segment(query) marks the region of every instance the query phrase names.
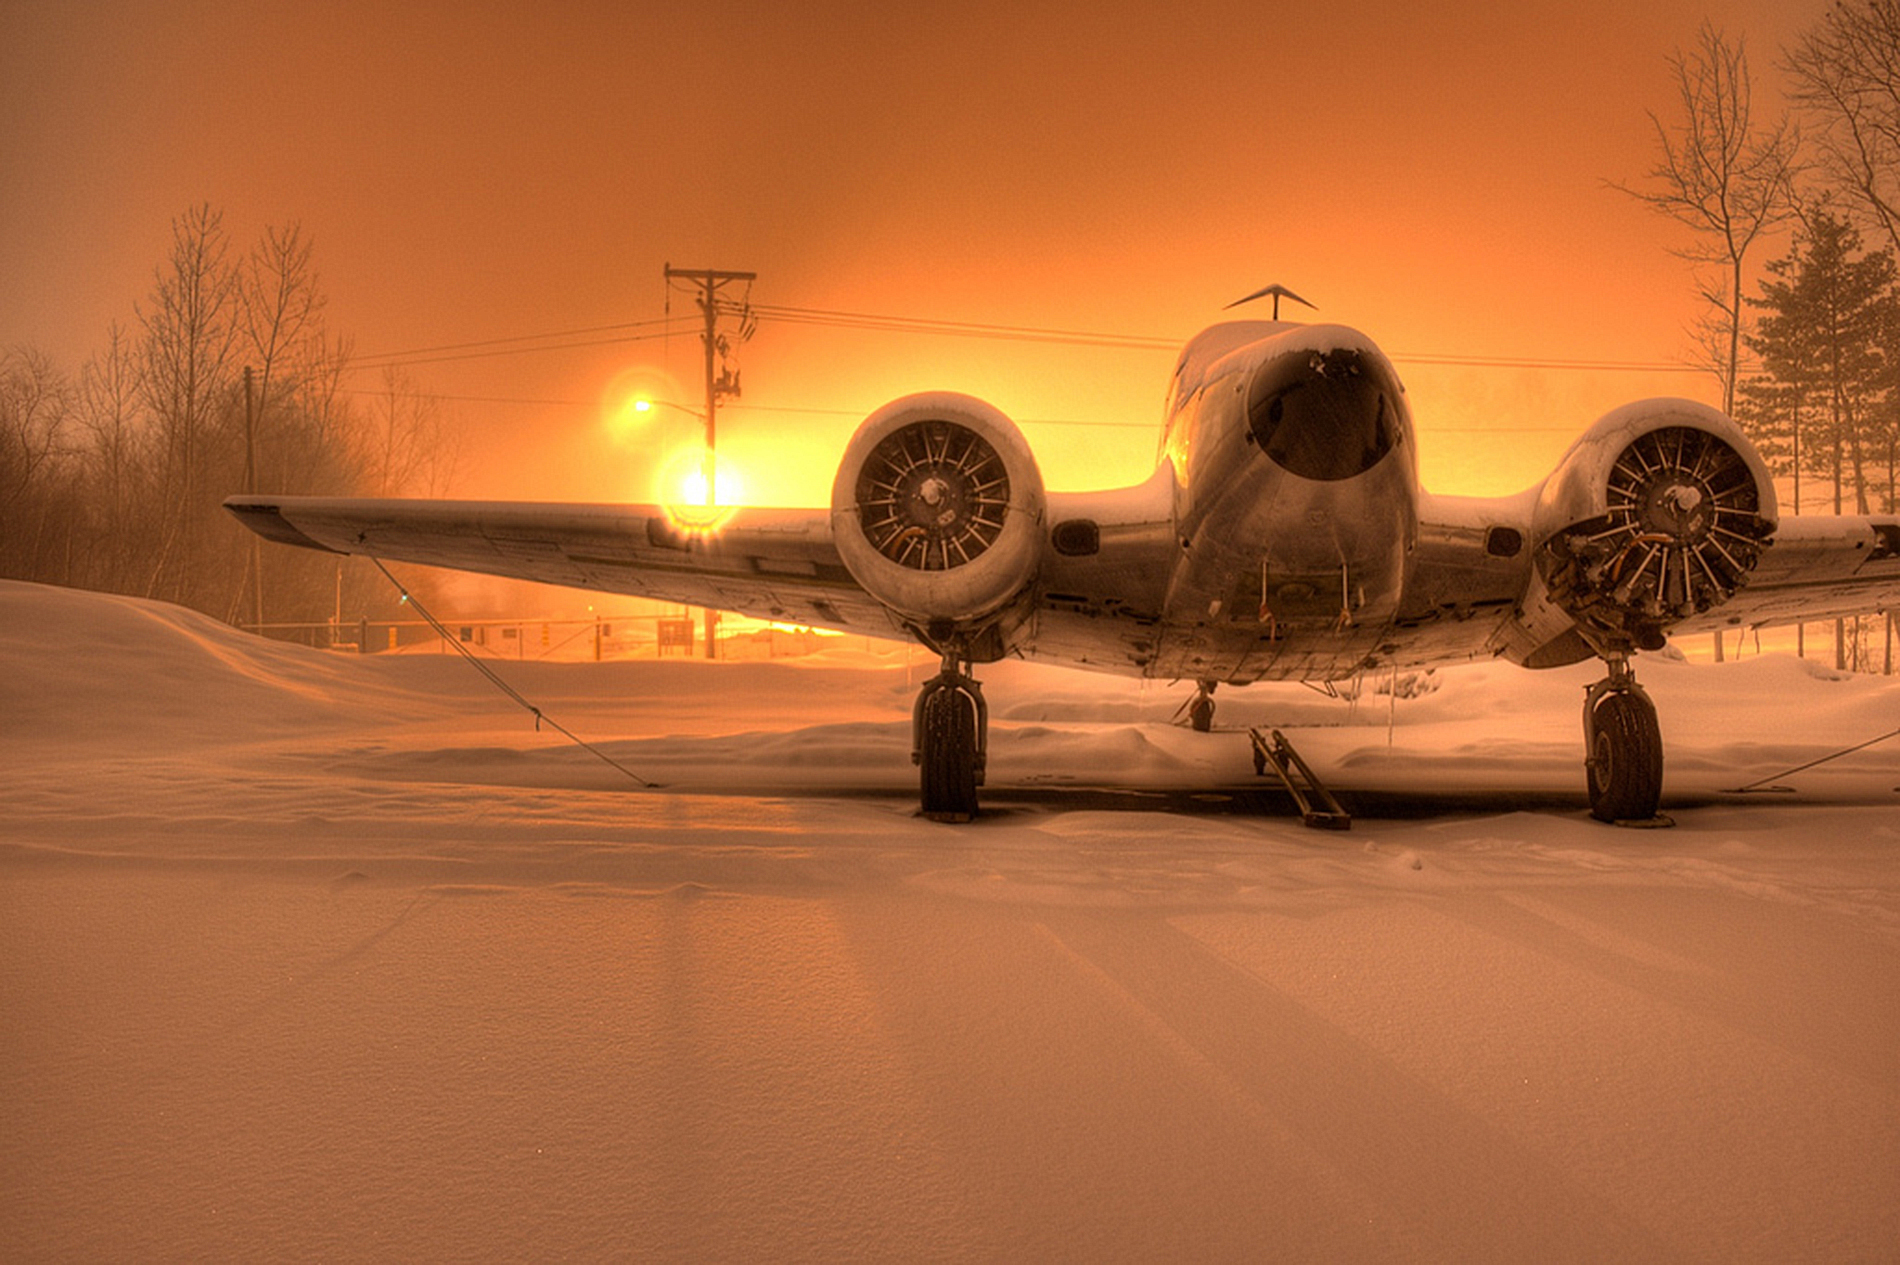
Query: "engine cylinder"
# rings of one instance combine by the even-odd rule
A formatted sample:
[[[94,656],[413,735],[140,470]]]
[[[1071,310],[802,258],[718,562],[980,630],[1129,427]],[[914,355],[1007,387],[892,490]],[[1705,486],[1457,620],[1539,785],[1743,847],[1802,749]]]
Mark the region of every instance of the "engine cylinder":
[[[963,637],[995,625],[1018,598],[1025,597],[1035,578],[1044,543],[1044,492],[1040,473],[1021,431],[1000,411],[979,399],[954,393],[926,393],[895,400],[869,416],[850,440],[833,484],[831,512],[834,538],[845,566],[871,596],[936,639],[946,629]]]
[[[1533,520],[1535,578],[1527,618],[1573,630],[1593,647],[1661,648],[1666,627],[1720,605],[1742,585],[1772,537],[1778,518],[1772,479],[1752,446],[1734,423],[1717,411],[1687,400],[1649,400],[1607,414],[1569,450],[1541,491]],[[1558,617],[1536,619],[1540,608]]]

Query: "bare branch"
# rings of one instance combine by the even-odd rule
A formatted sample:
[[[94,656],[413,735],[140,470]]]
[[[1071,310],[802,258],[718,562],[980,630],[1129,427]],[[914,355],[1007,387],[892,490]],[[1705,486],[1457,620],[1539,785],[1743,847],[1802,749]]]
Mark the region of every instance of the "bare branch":
[[[1612,185],[1695,233],[1695,242],[1671,252],[1695,264],[1721,264],[1725,275],[1717,287],[1698,279],[1698,289],[1716,317],[1726,349],[1719,362],[1725,409],[1733,409],[1743,323],[1742,289],[1747,259],[1763,235],[1790,217],[1799,138],[1786,115],[1765,128],[1753,125],[1751,85],[1745,47],[1740,39],[1731,44],[1717,28],[1705,22],[1694,51],[1678,51],[1669,58],[1677,90],[1679,118],[1673,125],[1650,113],[1660,155],[1641,188]],[[1697,342],[1706,342],[1706,331],[1700,331]]]
[[[1795,81],[1792,95],[1810,121],[1825,178],[1849,195],[1855,218],[1881,235],[1889,249],[1900,250],[1900,0],[1864,0],[1832,7],[1785,57],[1784,67]]]

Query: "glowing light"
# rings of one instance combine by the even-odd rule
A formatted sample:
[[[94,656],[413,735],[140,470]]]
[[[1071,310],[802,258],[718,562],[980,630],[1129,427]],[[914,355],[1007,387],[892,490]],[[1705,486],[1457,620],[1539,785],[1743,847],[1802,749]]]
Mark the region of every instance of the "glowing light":
[[[694,533],[716,532],[729,521],[743,500],[744,488],[741,473],[722,456],[710,464],[704,447],[690,447],[677,452],[662,465],[656,479],[655,496],[672,524],[681,530]],[[708,478],[709,466],[713,477],[713,495],[709,495]]]
[[[653,430],[664,414],[662,410],[676,410],[682,415],[678,420],[690,425],[696,416],[690,408],[669,402],[683,398],[679,384],[662,370],[649,366],[635,366],[620,371],[609,381],[600,394],[599,412],[602,424],[611,440],[623,445],[644,447],[653,443]]]

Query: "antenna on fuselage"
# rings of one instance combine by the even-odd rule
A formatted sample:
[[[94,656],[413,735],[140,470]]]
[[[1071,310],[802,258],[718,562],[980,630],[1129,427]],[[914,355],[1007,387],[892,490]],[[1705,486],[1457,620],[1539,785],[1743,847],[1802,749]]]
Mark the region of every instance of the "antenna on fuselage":
[[[1273,300],[1272,319],[1278,320],[1280,300],[1284,297],[1305,306],[1317,310],[1316,306],[1278,283],[1273,283],[1227,305],[1225,310],[1271,295]]]

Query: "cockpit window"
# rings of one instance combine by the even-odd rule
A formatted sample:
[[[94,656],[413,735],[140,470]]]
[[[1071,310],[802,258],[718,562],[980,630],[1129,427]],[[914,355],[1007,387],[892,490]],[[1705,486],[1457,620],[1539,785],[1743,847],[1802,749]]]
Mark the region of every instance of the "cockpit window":
[[[1353,348],[1289,355],[1261,367],[1249,391],[1249,425],[1256,442],[1271,459],[1292,473],[1313,480],[1332,481],[1351,477],[1371,469],[1398,443],[1400,427],[1393,397],[1397,385]]]

